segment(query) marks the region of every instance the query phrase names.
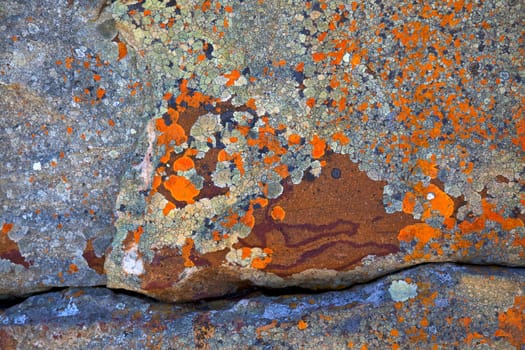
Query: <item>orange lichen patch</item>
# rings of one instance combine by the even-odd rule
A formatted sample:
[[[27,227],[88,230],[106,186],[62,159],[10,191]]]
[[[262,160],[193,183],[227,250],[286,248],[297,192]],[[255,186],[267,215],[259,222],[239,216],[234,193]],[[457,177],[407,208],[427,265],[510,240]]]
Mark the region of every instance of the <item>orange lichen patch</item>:
[[[347,145],[350,141],[350,139],[342,132],[337,132],[332,135],[332,139],[337,142],[338,142],[342,145]]]
[[[255,218],[253,214],[254,211],[253,204],[250,204],[249,208],[243,217],[240,218],[240,222],[246,226],[250,228],[253,228],[255,225]]]
[[[315,52],[317,53],[313,53],[312,56],[313,61],[317,63],[318,62],[322,61],[322,60],[326,59],[327,56],[326,53],[320,52]]]
[[[482,203],[483,215],[488,219],[494,221],[498,223],[502,226],[502,229],[506,231],[511,230],[515,228],[524,226],[524,222],[519,218],[505,218],[502,214],[495,211],[497,205],[490,203],[487,199],[482,199]]]
[[[277,205],[271,209],[271,213],[270,214],[273,220],[278,221],[283,221],[285,217],[286,212],[285,211],[281,206]]]
[[[262,208],[266,207],[268,204],[268,199],[259,197],[259,198],[254,199],[250,200],[250,204],[257,205],[258,205]]]
[[[73,264],[70,264],[68,268],[68,272],[71,274],[75,273],[79,271],[79,269],[77,265],[72,263]]]
[[[288,144],[291,145],[299,145],[301,142],[301,136],[297,134],[291,134],[288,138]]]
[[[310,143],[313,147],[312,151],[312,155],[314,159],[318,159],[322,157],[325,153],[326,146],[326,142],[320,138],[316,135],[315,134],[310,142]]]
[[[402,211],[408,214],[413,214],[416,203],[416,196],[411,192],[407,192],[403,200],[402,205]]]
[[[289,176],[289,172],[288,167],[286,164],[281,164],[277,166],[272,169],[283,179],[288,177]]]
[[[119,61],[126,57],[127,53],[127,47],[125,43],[119,40],[117,44],[118,44],[118,56],[117,61]]]
[[[297,325],[297,326],[299,330],[303,330],[307,328],[308,326],[307,322],[303,321],[304,320],[299,320],[298,324]]]
[[[510,343],[518,349],[521,345],[525,344],[525,296],[515,296],[513,307],[498,315],[499,328],[494,335],[498,337],[504,337]]]
[[[442,216],[446,218],[450,217],[454,211],[454,203],[452,199],[447,194],[434,184],[429,184],[424,190],[424,195],[428,201],[424,203],[424,211],[422,215],[422,219],[424,220],[431,217],[433,211],[437,211]]]
[[[233,70],[229,73],[224,74],[224,77],[228,79],[227,83],[226,81],[226,86],[231,86],[240,78],[241,74],[242,73],[238,70]]]
[[[194,242],[193,239],[188,237],[185,241],[185,245],[182,247],[181,252],[182,256],[184,260],[184,266],[187,267],[191,267],[195,266],[194,262],[190,259],[191,251],[192,251],[194,246]]]
[[[251,248],[249,247],[242,247],[241,252],[241,259],[246,259],[251,257]]]
[[[133,232],[133,241],[137,244],[139,243],[141,235],[144,233],[143,226],[138,226],[138,228],[134,231]]]
[[[12,223],[5,223],[2,225],[1,234],[4,235],[8,234],[8,232],[10,232],[14,226],[14,224]]]
[[[158,145],[164,145],[168,146],[173,141],[177,146],[187,141],[187,137],[185,132],[181,125],[180,125],[175,122],[173,122],[168,126],[162,118],[158,118],[156,122],[156,126],[157,130],[161,131],[162,133],[157,140]]]
[[[194,198],[199,194],[199,190],[197,190],[194,184],[189,180],[185,177],[182,176],[172,175],[163,183],[166,188],[177,201],[183,201],[189,204],[193,204],[195,202]]]
[[[419,158],[416,162],[417,165],[421,170],[423,174],[430,177],[431,178],[436,178],[438,174],[438,170],[437,165],[435,161],[431,161],[420,159]]]
[[[182,156],[174,161],[173,164],[173,170],[176,171],[187,171],[194,168],[196,166],[191,158],[186,156]]]
[[[441,231],[432,227],[425,223],[417,223],[412,225],[407,226],[400,230],[398,237],[399,241],[409,242],[415,239],[424,246],[427,243],[432,239],[436,239],[441,237]]]
[[[163,214],[166,216],[170,214],[168,213],[172,212],[170,211],[176,208],[176,205],[174,203],[170,202],[169,202],[164,206],[163,210]]]
[[[251,267],[258,269],[263,269],[270,263],[272,259],[269,257],[261,258],[258,257],[254,258],[251,264]]]
[[[251,109],[254,110],[256,110],[257,109],[256,104],[256,100],[255,98],[251,98],[246,102],[246,106]]]
[[[261,333],[263,332],[267,332],[272,329],[276,327],[278,323],[277,320],[271,320],[273,321],[269,324],[258,327],[256,329],[257,338],[259,339],[262,337]]]
[[[105,89],[101,88],[98,88],[96,94],[98,99],[102,99],[105,95],[106,93]]]

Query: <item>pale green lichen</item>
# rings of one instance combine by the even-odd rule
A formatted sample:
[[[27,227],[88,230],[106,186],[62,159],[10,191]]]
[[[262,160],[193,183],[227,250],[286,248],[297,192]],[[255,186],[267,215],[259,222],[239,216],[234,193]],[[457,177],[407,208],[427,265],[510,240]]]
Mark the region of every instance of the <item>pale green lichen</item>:
[[[391,284],[388,290],[391,297],[393,301],[399,302],[403,302],[413,298],[417,296],[417,285],[413,283],[408,283],[403,280],[394,280]]]

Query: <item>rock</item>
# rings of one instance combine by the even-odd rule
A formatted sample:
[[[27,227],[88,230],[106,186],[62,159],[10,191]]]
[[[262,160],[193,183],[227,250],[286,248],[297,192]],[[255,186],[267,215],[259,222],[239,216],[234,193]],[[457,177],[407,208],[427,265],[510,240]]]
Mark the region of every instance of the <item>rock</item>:
[[[103,288],[76,288],[34,296],[0,313],[0,347],[4,349],[33,348],[43,346],[56,349],[70,349],[101,348],[109,349],[132,348],[161,348],[165,349],[186,348],[205,349],[270,348],[307,349],[330,348],[347,349],[382,348],[452,348],[517,349],[525,343],[523,335],[525,299],[525,270],[489,267],[458,266],[451,264],[428,264],[395,273],[367,284],[336,292],[274,296],[254,295],[205,303],[166,304],[135,296],[119,294]],[[396,301],[394,289],[401,283],[413,285],[415,290],[405,301]]]
[[[305,5],[302,0],[275,8],[271,2],[196,7],[153,1],[142,4],[114,3],[111,10],[125,48],[143,53],[138,59],[150,64],[152,88],[159,107],[138,142],[134,160],[123,178],[117,202],[116,233],[105,265],[109,287],[127,289],[167,301],[183,301],[222,296],[253,286],[278,288],[299,287],[322,290],[345,287],[421,263],[449,261],[516,266],[525,266],[523,179],[523,111],[520,107],[525,91],[519,72],[519,16],[494,3],[471,5],[458,3],[453,9],[416,4],[382,3]],[[468,69],[470,62],[477,62],[476,70]]]
[[[117,44],[103,37],[97,30],[97,24],[105,19],[96,19],[97,9],[91,1],[31,1],[11,3],[3,2],[0,6],[0,48],[0,155],[0,295],[22,295],[60,286],[89,286],[106,284],[106,277],[103,268],[105,252],[113,237],[114,205],[121,174],[129,164],[130,156],[142,125],[148,108],[146,88],[142,89],[145,77],[134,77],[135,69],[131,63],[117,62]]]

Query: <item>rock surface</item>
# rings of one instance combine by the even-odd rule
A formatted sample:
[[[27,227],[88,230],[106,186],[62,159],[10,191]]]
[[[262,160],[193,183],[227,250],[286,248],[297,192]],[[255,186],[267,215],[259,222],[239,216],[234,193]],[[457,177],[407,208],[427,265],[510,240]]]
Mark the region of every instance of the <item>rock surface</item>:
[[[443,3],[376,1],[265,1],[51,0],[0,2],[0,299],[23,297],[58,287],[67,289],[2,302],[0,309],[0,349],[59,348],[370,348],[523,348],[525,300],[525,115],[523,2],[514,0],[473,3],[456,0]],[[290,291],[296,295],[269,296]]]
[[[103,268],[105,252],[113,237],[114,206],[121,175],[129,163],[134,144],[143,126],[148,106],[146,91],[142,87],[143,76],[139,77],[133,61],[117,62],[118,46],[107,34],[100,26],[112,18],[107,13],[96,20],[98,8],[92,1],[0,1],[0,200],[0,295],[21,295],[58,286],[81,286],[102,285],[107,283]],[[133,91],[128,88],[139,82]]]
[[[382,278],[367,285],[356,286],[344,291],[317,294],[273,297],[259,295],[231,300],[223,300],[207,303],[171,305],[126,295],[116,294],[106,289],[70,289],[31,297],[22,303],[0,313],[0,348],[7,350],[36,348],[71,349],[119,349],[123,348],[146,349],[403,349],[430,348],[451,349],[517,349],[525,343],[523,328],[525,324],[525,274],[523,269],[454,266],[450,264],[420,266]]]
[[[525,265],[525,242],[523,182],[524,162],[522,49],[518,44],[520,15],[506,7],[523,8],[521,3],[454,4],[453,8],[398,2],[290,2],[275,8],[273,2],[186,2],[168,3],[149,1],[127,5],[118,2],[111,8],[123,39],[160,75],[151,77],[159,107],[139,142],[134,163],[124,177],[117,202],[116,236],[105,264],[109,287],[129,289],[171,302],[221,296],[252,285],[271,287],[298,286],[317,289],[341,288],[423,262],[455,261],[521,266]]]

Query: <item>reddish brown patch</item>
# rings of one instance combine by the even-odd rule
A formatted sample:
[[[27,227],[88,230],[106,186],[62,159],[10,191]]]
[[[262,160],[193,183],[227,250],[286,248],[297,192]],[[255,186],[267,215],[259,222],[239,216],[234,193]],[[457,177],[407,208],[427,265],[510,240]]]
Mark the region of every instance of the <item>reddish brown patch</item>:
[[[17,348],[18,343],[15,338],[12,337],[7,331],[3,330],[0,329],[0,349],[9,350],[14,350],[18,348],[18,346]]]
[[[105,255],[98,257],[95,252],[93,245],[93,239],[89,239],[87,242],[86,247],[83,252],[83,256],[87,263],[90,268],[94,270],[99,274],[104,274],[104,267]]]
[[[382,192],[386,182],[371,181],[364,172],[359,171],[358,166],[350,161],[347,156],[330,153],[326,158],[327,163],[321,176],[313,180],[304,179],[299,185],[286,184],[284,194],[276,200],[271,201],[269,206],[255,210],[255,226],[251,234],[233,247],[237,248],[247,247],[268,247],[273,250],[272,261],[264,270],[282,276],[286,276],[312,268],[323,269],[347,270],[359,263],[362,258],[368,255],[382,256],[399,251],[399,243],[396,237],[400,229],[416,222],[411,216],[403,213],[387,214],[384,209],[382,201]],[[275,222],[271,216],[271,210],[276,204],[286,210],[286,216],[282,222]],[[340,168],[340,178],[331,177],[332,168]]]
[[[9,238],[8,233],[13,227],[13,224],[9,224],[5,223],[7,224],[3,224],[0,234],[0,258],[8,260],[15,264],[21,265],[28,269],[31,263],[26,261],[24,257],[20,253],[17,243]]]

